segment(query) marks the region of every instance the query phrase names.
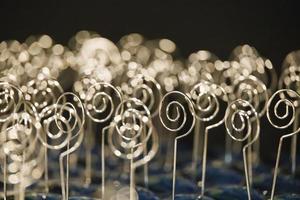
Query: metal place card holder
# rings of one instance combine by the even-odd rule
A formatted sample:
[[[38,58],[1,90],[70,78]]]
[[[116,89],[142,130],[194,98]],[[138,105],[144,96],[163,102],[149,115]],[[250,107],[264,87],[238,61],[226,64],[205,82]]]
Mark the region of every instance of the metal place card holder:
[[[110,123],[100,131],[101,139],[101,198],[104,199],[105,197],[105,159],[106,161],[105,154],[105,135],[108,129],[112,126],[111,122],[116,115],[117,107],[122,102],[123,96],[121,92],[115,87],[108,83],[103,82],[99,82],[91,86],[88,90],[86,94],[85,101],[85,107],[87,115],[91,121],[101,124],[108,122]]]
[[[258,79],[254,76],[250,75],[251,76],[245,77],[241,76],[234,82],[233,93],[228,96],[230,96],[232,100],[238,99],[242,99],[248,101],[255,109],[258,115],[259,119],[261,119],[264,115],[266,111],[267,107],[267,103],[269,98],[267,89],[264,83]],[[254,156],[253,160],[251,162],[256,163],[254,164],[258,165],[260,161],[260,141],[259,138],[255,144],[254,143],[253,150],[249,147],[249,154],[253,154]],[[250,170],[249,173],[253,173]],[[252,177],[252,175],[249,176]],[[249,181],[252,182],[252,180]]]
[[[280,77],[279,82],[279,89],[290,89],[300,94],[300,66],[295,64],[295,65],[288,66],[288,68],[284,69]],[[296,134],[292,136],[291,149],[290,155],[291,159],[291,170],[292,176],[295,176],[296,172],[296,168],[297,142],[297,134]],[[295,112],[295,119],[293,125],[293,131],[297,130],[299,126],[299,121],[300,109],[296,109]]]
[[[209,130],[219,126],[224,122],[225,110],[220,110],[220,106],[224,106],[227,107],[228,102],[228,98],[226,93],[224,89],[216,84],[205,81],[201,81],[201,82],[195,85],[192,89],[189,94],[188,94],[193,104],[197,124],[201,121],[203,126],[205,126],[205,130],[203,133],[195,132],[195,134],[203,134],[203,140],[204,138],[203,144],[202,167],[201,190],[201,196],[204,197],[205,191],[205,183],[207,162],[207,158],[208,138]],[[198,145],[192,148],[200,148],[200,145],[195,144]],[[194,138],[199,140],[199,136]],[[200,152],[197,149],[196,152]],[[193,164],[196,165],[196,163]]]
[[[145,106],[149,109],[151,116],[152,120],[153,119],[158,115],[159,107],[160,102],[162,98],[162,93],[160,84],[153,78],[149,76],[140,74],[138,74],[130,79],[124,89],[124,92],[128,97],[125,98],[131,97],[136,98],[142,101]],[[144,166],[144,183],[145,187],[148,187],[149,179],[148,168],[148,164],[147,162]],[[157,132],[155,133],[158,134],[156,129],[154,125],[153,128],[153,132]],[[147,152],[145,149],[144,153],[146,156]]]
[[[135,98],[129,98],[122,101],[116,109],[116,115],[109,130],[108,141],[109,146],[114,154],[118,157],[130,161],[130,200],[136,200],[137,196],[135,188],[135,169],[140,166],[144,165],[150,161],[154,157],[158,150],[158,137],[156,133],[157,132],[153,132],[153,128],[150,111],[148,109],[143,103],[143,102]],[[148,147],[149,143],[151,146],[148,151]],[[144,153],[146,149],[147,154]]]
[[[240,99],[234,101],[229,104],[225,114],[225,123],[226,131],[233,141],[243,143],[242,153],[243,153],[244,170],[245,174],[247,191],[248,200],[251,200],[251,187],[252,173],[249,171],[252,171],[252,154],[247,153],[247,149],[252,147],[252,146],[257,140],[259,136],[260,132],[260,124],[258,114],[252,105],[247,101]]]
[[[177,151],[177,147],[178,141],[185,137],[192,131],[195,124],[195,113],[193,104],[189,97],[183,93],[178,91],[172,91],[165,94],[161,102],[159,109],[159,117],[162,124],[169,132],[173,134],[177,134],[174,141],[173,152],[173,161],[172,184],[172,200],[175,200],[176,177]],[[189,125],[188,120],[188,114],[192,121]],[[189,129],[184,129],[186,125]],[[187,108],[183,105],[187,104]],[[172,113],[173,110],[176,113]]]
[[[299,109],[300,95],[294,91],[289,89],[281,89],[274,93],[269,100],[267,110],[267,115],[268,119],[272,126],[278,129],[286,129],[295,123],[296,115],[296,110]],[[292,132],[284,135],[280,137],[277,154],[275,167],[274,171],[272,187],[271,194],[271,200],[273,200],[275,194],[276,184],[279,168],[280,158],[282,147],[283,142],[289,138],[299,133],[300,127],[296,127],[296,129],[294,128]],[[280,113],[280,107],[282,106],[283,111]]]
[[[66,92],[61,95],[57,100],[55,104],[45,107],[40,114],[41,118],[42,129],[42,134],[39,135],[39,138],[43,145],[48,149],[60,151],[59,158],[60,174],[60,178],[62,194],[62,199],[65,200],[69,198],[69,155],[75,151],[79,147],[82,142],[84,134],[83,129],[84,124],[85,120],[85,116],[84,107],[80,99],[74,94],[70,92]],[[49,156],[45,155],[45,171],[49,170],[48,169],[48,157]],[[45,177],[45,183],[46,193],[47,195],[48,181],[48,177]],[[66,165],[65,167],[64,160],[66,156]],[[66,169],[66,175],[64,174]]]

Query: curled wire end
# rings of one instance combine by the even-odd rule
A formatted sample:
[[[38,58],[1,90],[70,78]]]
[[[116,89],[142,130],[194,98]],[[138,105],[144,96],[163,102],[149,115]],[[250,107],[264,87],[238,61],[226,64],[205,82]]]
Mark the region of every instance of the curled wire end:
[[[192,101],[191,101],[189,97],[181,92],[177,91],[173,91],[168,93],[167,93],[163,98],[160,104],[159,109],[159,117],[162,124],[167,130],[171,132],[176,132],[181,131],[185,128],[183,127],[189,126],[189,127],[186,132],[181,132],[180,134],[181,136],[185,136],[189,134],[193,128],[195,123],[195,118],[194,116],[195,112]],[[192,115],[192,121],[191,123],[188,119],[188,115]]]
[[[58,98],[56,103],[52,105],[46,107],[41,111],[40,115],[42,127],[42,131],[39,137],[43,145],[50,149],[54,149],[56,150],[64,148],[67,144],[79,135],[83,133],[83,128],[85,117],[84,107],[82,103],[79,98],[73,93],[68,92],[63,94]]]
[[[109,83],[101,82],[100,82],[93,85],[88,89],[85,100],[85,104],[86,112],[89,118],[98,123],[103,123],[109,120],[115,113],[116,109],[116,105],[120,104],[122,100],[122,95],[120,91]]]
[[[213,83],[212,83],[205,81],[201,81],[201,82],[194,86],[190,92],[189,95],[194,107],[195,113],[196,118],[197,118],[202,121],[210,121],[214,119],[218,115],[220,108],[220,102],[223,103],[227,104],[228,100],[227,94],[223,88]],[[221,121],[222,123],[223,121],[223,114]]]
[[[54,113],[56,117],[55,116],[55,121],[57,126],[59,130],[66,133],[71,131],[73,135],[72,138],[75,137],[82,132],[85,120],[85,113],[83,104],[78,96],[71,92],[66,92],[61,95],[57,100]],[[57,117],[66,119],[69,125],[69,129],[62,125],[57,118]],[[56,105],[61,105],[59,106]]]
[[[8,82],[0,81],[0,114],[1,114],[0,118],[0,122],[4,122],[9,118],[11,114],[17,112],[17,111],[21,105],[24,100],[23,95],[20,89],[12,84]]]
[[[267,106],[267,117],[272,126],[279,129],[284,129],[288,127],[294,123],[295,119],[295,109],[299,107],[299,105],[300,95],[295,92],[295,91],[288,89],[281,89],[274,93],[269,100]]]
[[[27,84],[22,86],[21,88],[26,100],[31,102],[37,109],[39,111],[48,106],[55,104],[60,95],[63,94],[63,90],[59,82],[56,80],[51,79],[47,78],[39,79],[38,78],[28,82]]]
[[[125,85],[122,87],[126,94],[132,97],[136,98],[140,100],[146,105],[150,112],[152,116],[156,116],[158,114],[159,102],[161,101],[162,97],[162,93],[160,84],[153,78],[149,76],[138,74],[132,78],[128,81],[128,85]]]
[[[257,139],[259,132],[259,124],[258,115],[253,106],[247,101],[240,99],[238,99],[229,104],[225,114],[225,124],[226,130],[230,137],[235,141],[241,142],[246,141],[250,136],[251,138],[251,142]],[[255,130],[256,130],[255,134],[253,136],[253,129],[254,129],[253,125],[257,126]]]
[[[115,155],[121,158],[126,159],[137,159],[143,157],[139,160],[135,161],[136,165],[140,165],[145,163],[151,160],[156,152],[158,143],[156,134],[152,131],[153,127],[150,112],[143,102],[135,98],[130,98],[123,101],[117,108],[116,112],[117,114],[114,118],[114,120],[109,132],[108,141],[110,147]],[[146,156],[142,155],[146,145],[151,142],[152,146],[151,149]]]

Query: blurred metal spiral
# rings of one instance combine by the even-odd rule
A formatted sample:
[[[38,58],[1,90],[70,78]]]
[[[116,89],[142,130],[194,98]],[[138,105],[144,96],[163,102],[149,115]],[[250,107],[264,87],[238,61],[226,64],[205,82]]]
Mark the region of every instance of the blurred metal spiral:
[[[291,66],[285,69],[284,70],[281,75],[278,83],[279,85],[279,89],[289,89],[293,90],[299,94],[300,94],[300,66]]]
[[[134,97],[142,101],[147,107],[149,109],[152,116],[156,116],[158,114],[159,102],[161,101],[162,97],[162,93],[160,84],[153,78],[149,76],[138,74],[129,80],[126,88],[125,84],[123,87],[125,91],[125,95],[126,94],[131,97]]]
[[[113,117],[113,116],[116,111],[116,105],[120,104],[122,101],[122,95],[120,91],[115,87],[108,83],[103,82],[99,82],[91,86],[88,90],[86,94],[85,103],[84,101],[86,112],[89,118],[93,120],[94,122],[101,123],[107,122],[109,119]]]
[[[62,93],[63,95],[63,90],[59,82],[56,80],[46,78],[42,78],[42,79],[37,78],[28,82],[27,84],[22,86],[21,88],[26,100],[31,102],[37,109],[40,113],[45,107],[55,104],[58,98]]]
[[[265,84],[255,77],[251,75],[247,77],[240,76],[234,83],[233,93],[230,95],[231,99],[242,99],[247,101],[252,104],[252,105],[256,110],[259,116],[260,117],[264,115],[267,108],[268,96],[268,92],[266,87]]]

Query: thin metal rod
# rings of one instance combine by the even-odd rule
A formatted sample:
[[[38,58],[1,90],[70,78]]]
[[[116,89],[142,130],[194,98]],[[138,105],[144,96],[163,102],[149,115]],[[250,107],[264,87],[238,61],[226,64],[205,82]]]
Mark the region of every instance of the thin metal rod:
[[[67,162],[66,160],[67,163],[66,168],[66,186],[65,184],[66,190],[66,199],[69,199],[69,168],[70,162],[69,164],[70,160],[70,154],[68,153],[66,158]],[[70,147],[69,146],[70,144],[68,143],[67,147],[68,151]]]
[[[294,177],[296,173],[297,157],[296,159],[297,151],[297,134],[296,134],[292,136],[291,149],[291,163],[292,167],[291,168],[292,176]],[[295,116],[295,120],[293,126],[293,132],[295,132],[299,127],[299,113],[300,115],[299,111],[300,109],[296,109]]]
[[[144,184],[146,188],[148,188],[149,178],[148,167],[148,163],[149,162],[145,163],[143,167],[144,169],[143,168],[144,172]],[[144,148],[143,156],[146,157],[148,153],[147,147],[147,143],[145,143]],[[146,128],[146,126],[144,126],[143,131],[143,135],[144,139],[146,136],[146,132],[145,134]]]
[[[205,185],[206,171],[207,155],[207,150],[208,134],[208,128],[205,129],[204,138],[203,151],[202,168],[202,177],[201,186],[202,184],[201,191],[201,196],[203,199],[205,192]]]
[[[177,155],[177,138],[175,138],[174,143],[174,147],[173,162],[173,168],[172,183],[172,200],[176,199],[175,198],[176,181],[176,171]]]
[[[246,156],[247,151],[246,153],[247,148],[243,148],[243,157],[244,167],[246,182],[247,192],[248,200],[251,200],[251,194],[250,187],[250,183],[248,171],[249,167],[248,169],[247,158],[247,154]]]
[[[197,167],[199,155],[200,141],[200,120],[196,119],[196,121],[194,131],[194,135],[193,140],[194,138],[193,145],[193,152],[192,167],[192,171],[195,172]]]
[[[84,141],[85,149],[85,185],[88,186],[91,184],[91,180],[92,166],[92,135],[92,124],[91,120],[87,120],[87,131],[89,135],[87,137],[86,136]]]
[[[48,166],[48,150],[46,146],[43,148],[45,148],[45,152],[44,157],[45,161],[44,162],[45,166],[44,167],[45,172],[44,176],[44,180],[45,194],[47,195],[49,191],[49,181]]]
[[[256,166],[260,164],[260,135],[259,137],[255,143],[253,145],[253,155],[254,157],[252,163],[255,163]],[[252,131],[254,132],[257,130]],[[255,126],[254,127],[255,129]]]
[[[101,196],[102,194],[101,198],[104,199],[105,197],[105,131],[109,128],[108,126],[102,129],[101,140],[101,184],[102,182],[101,189]]]
[[[136,200],[135,197],[135,181],[134,178],[135,180],[134,172],[135,174],[134,170],[135,171],[133,166],[134,164],[133,152],[133,148],[131,148],[131,154],[132,156],[130,160],[130,200]]]
[[[253,160],[252,154],[253,156],[253,147],[251,146],[250,145],[247,149],[247,159],[248,163],[247,161],[248,165],[247,163],[248,171],[249,185],[251,188],[252,182],[253,172],[252,168]],[[251,143],[252,139],[251,137],[248,137],[248,143]],[[253,131],[255,131],[254,128]]]
[[[276,184],[279,167],[280,158],[282,145],[284,137],[281,137],[280,140],[278,148],[277,156],[276,161],[274,172],[273,179],[271,194],[271,200],[275,199],[274,198]]]

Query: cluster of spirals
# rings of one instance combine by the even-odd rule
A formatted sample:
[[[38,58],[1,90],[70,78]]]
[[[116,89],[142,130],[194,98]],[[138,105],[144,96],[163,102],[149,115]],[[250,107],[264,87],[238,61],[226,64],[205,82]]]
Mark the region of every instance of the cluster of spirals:
[[[114,117],[113,124],[109,131],[109,135],[108,139],[109,145],[115,155],[124,159],[134,159],[139,157],[144,152],[145,146],[151,138],[152,132],[152,127],[151,116],[150,112],[147,108],[143,103],[143,102],[135,98],[129,98],[121,102],[116,109],[116,116]]]
[[[300,97],[300,95],[294,91],[289,89],[281,89],[274,93],[269,100],[267,110],[267,116],[270,123],[275,127],[279,129],[283,129],[288,127],[294,123],[295,119],[295,109],[298,109],[299,105]]]
[[[232,139],[236,141],[241,142],[245,141],[250,138],[252,139],[257,138],[259,132],[258,131],[258,115],[253,106],[247,101],[240,99],[238,99],[229,104],[225,114],[225,124],[226,130],[229,135]],[[256,131],[253,135],[253,130],[257,130]],[[257,126],[256,128],[253,126]]]
[[[84,123],[85,118],[84,107],[80,100],[77,96],[70,92],[66,92],[60,96],[55,104],[45,107],[40,114],[43,131],[40,135],[40,139],[43,145],[50,149],[54,149],[56,150],[64,148],[68,144],[69,144],[80,134],[81,134]]]
[[[195,115],[199,120],[204,121],[209,121],[215,118],[219,111],[220,107],[220,102],[218,101],[222,101],[227,102],[228,100],[226,93],[223,88],[215,84],[205,81],[201,81],[201,82],[195,85],[192,89],[189,94],[191,100],[194,106],[195,114]]]
[[[103,82],[99,82],[91,86],[88,90],[85,99],[85,106],[86,112],[89,118],[98,123],[102,123],[106,122],[114,116],[116,111],[116,105],[120,104],[122,100],[122,95],[119,90],[110,84],[108,83]]]
[[[176,132],[183,131],[185,127],[189,127],[190,128],[186,131],[178,133],[184,136],[189,133],[192,129],[194,125],[195,121],[194,114],[195,113],[192,101],[190,99],[188,96],[178,91],[173,91],[168,93],[163,97],[163,98],[160,104],[159,111],[159,117],[162,124],[168,131],[172,132]],[[192,115],[192,121],[191,124],[189,119],[188,121],[188,115]]]
[[[3,124],[2,122],[2,127],[0,135],[1,141],[1,160],[5,159],[4,161],[8,167],[6,172],[7,178],[8,183],[12,184],[16,184],[20,183],[21,179],[26,182],[23,182],[26,186],[39,179],[42,175],[43,171],[43,167],[44,149],[38,139],[41,129],[41,125],[39,122],[39,118],[36,111],[34,106],[28,102],[23,101],[19,108],[17,112],[11,114]],[[26,170],[23,170],[24,166],[26,166]]]

